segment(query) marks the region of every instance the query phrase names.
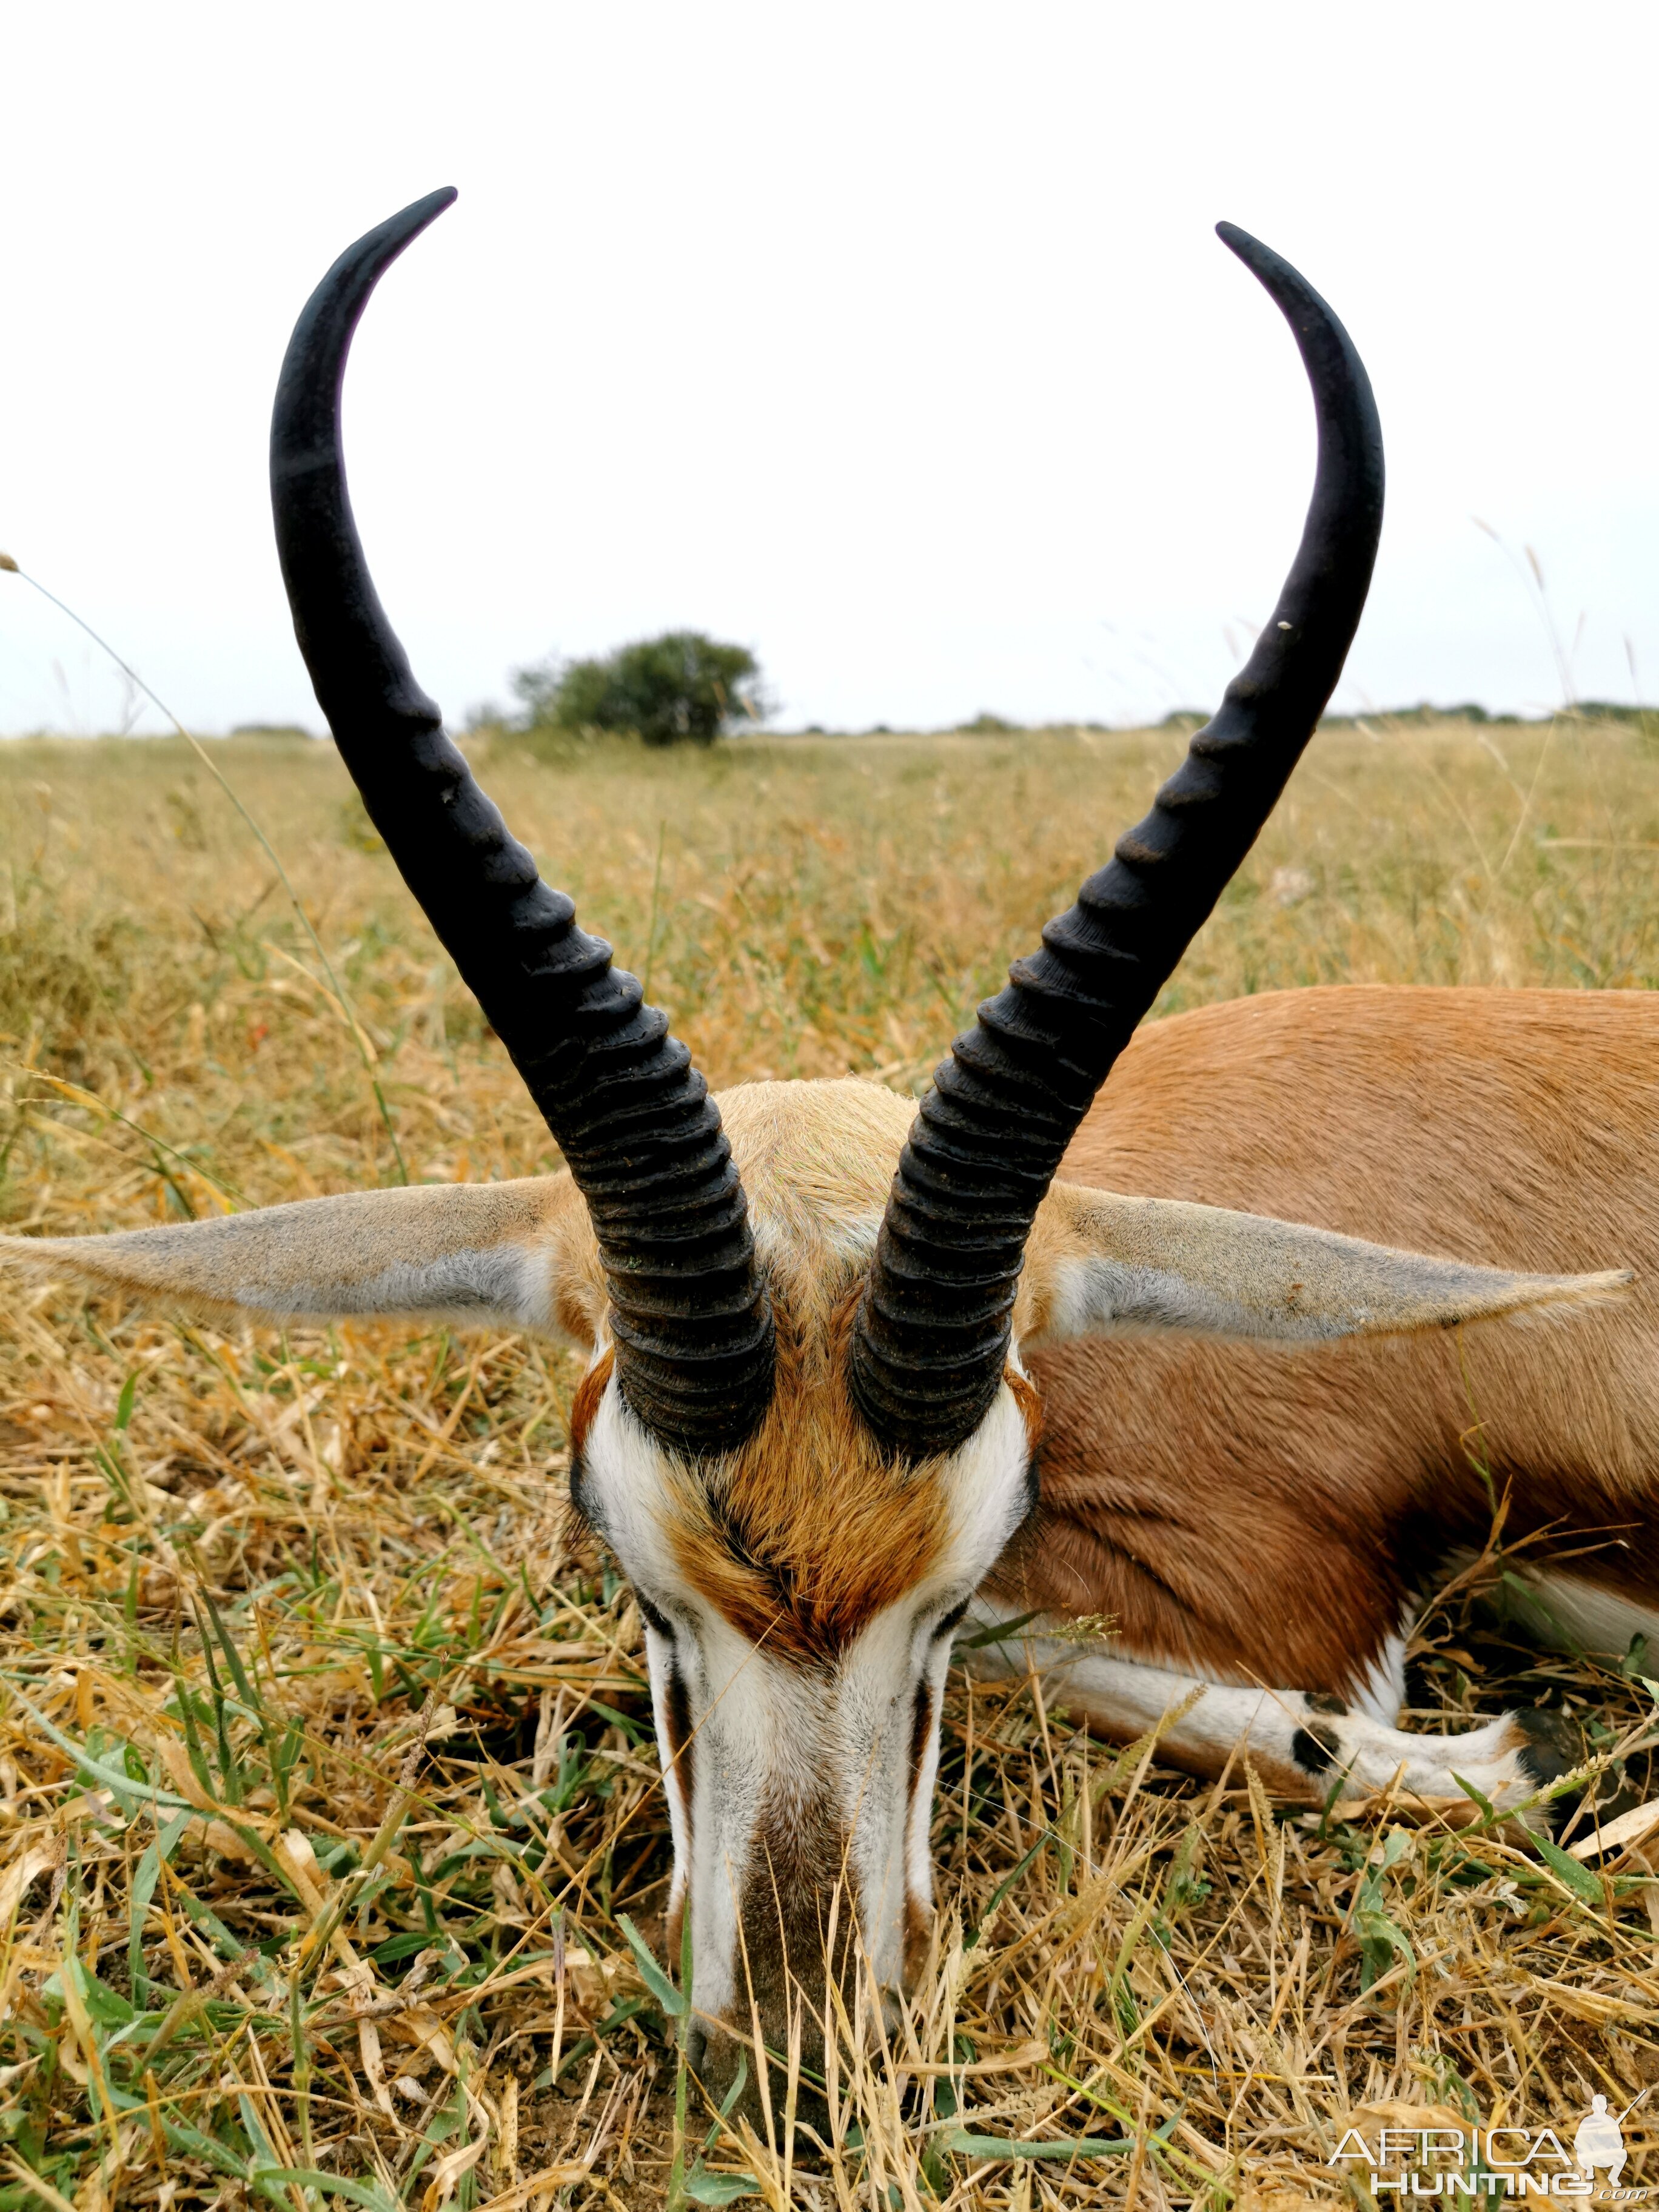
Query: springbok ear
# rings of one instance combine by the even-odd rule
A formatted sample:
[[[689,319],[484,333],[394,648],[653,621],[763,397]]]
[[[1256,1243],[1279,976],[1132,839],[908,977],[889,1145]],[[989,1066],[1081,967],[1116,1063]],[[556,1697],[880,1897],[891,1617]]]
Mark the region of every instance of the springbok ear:
[[[1274,1218],[1186,1202],[1126,1196],[1056,1183],[1044,1201],[1029,1253],[1016,1328],[1024,1341],[1057,1340],[1082,1334],[1170,1333],[1295,1340],[1413,1333],[1609,1298],[1632,1281],[1628,1271],[1561,1277],[1511,1273],[1401,1251]]]
[[[603,1285],[585,1209],[568,1175],[495,1183],[423,1186],[334,1195],[208,1220],[71,1238],[0,1237],[0,1261],[40,1273],[76,1275],[91,1283],[223,1318],[237,1315],[274,1322],[362,1316],[429,1318],[464,1325],[507,1326],[591,1346],[604,1310]]]

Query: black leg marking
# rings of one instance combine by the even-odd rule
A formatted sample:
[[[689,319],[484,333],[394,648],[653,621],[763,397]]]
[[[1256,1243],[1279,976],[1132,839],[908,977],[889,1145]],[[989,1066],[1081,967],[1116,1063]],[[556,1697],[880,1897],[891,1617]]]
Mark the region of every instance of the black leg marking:
[[[1521,1710],[1512,1716],[1517,1729],[1527,1740],[1516,1757],[1520,1773],[1536,1789],[1557,1781],[1580,1762],[1582,1753],[1577,1735],[1563,1716],[1547,1709]],[[1551,1801],[1541,1811],[1552,1832],[1559,1835],[1571,1821],[1583,1802],[1583,1792],[1577,1789]]]
[[[1316,1775],[1328,1771],[1334,1763],[1341,1747],[1334,1733],[1328,1729],[1316,1727],[1296,1729],[1291,1740],[1291,1756],[1306,1772]]]
[[[1517,1755],[1517,1763],[1526,1778],[1540,1788],[1557,1780],[1579,1763],[1580,1749],[1577,1734],[1561,1715],[1540,1708],[1519,1711],[1512,1717],[1517,1729],[1527,1740]]]
[[[1332,1693],[1319,1692],[1304,1693],[1304,1704],[1310,1711],[1336,1717],[1346,1717],[1350,1710],[1346,1701]]]

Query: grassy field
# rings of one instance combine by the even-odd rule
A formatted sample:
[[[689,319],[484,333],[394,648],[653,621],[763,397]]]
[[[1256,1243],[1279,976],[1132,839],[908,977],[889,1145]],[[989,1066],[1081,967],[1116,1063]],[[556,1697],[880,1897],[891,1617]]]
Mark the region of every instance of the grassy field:
[[[520,1340],[362,1328],[223,1335],[54,1287],[8,1285],[0,1347],[0,2206],[111,2204],[651,2205],[662,2200],[674,2141],[672,2040],[618,1915],[655,1944],[669,1859],[635,1607],[605,1561],[563,1551],[561,1475],[572,1366]],[[842,2055],[845,2142],[827,2157],[730,2132],[691,2101],[690,2146],[779,2206],[1037,2205],[1338,2197],[1330,2154],[1349,2119],[1572,2126],[1598,2089],[1620,2110],[1659,2078],[1659,1884],[1562,1871],[1505,1833],[1450,1832],[1386,1804],[1355,1820],[1284,1816],[1243,1770],[1214,1790],[1090,1744],[1024,1687],[973,1690],[956,1676],[934,1833],[942,1908],[933,1955],[885,2063]],[[398,1180],[489,1178],[550,1167],[550,1140],[406,896],[328,748],[251,738],[210,748],[281,860],[349,1003],[325,973],[276,870],[208,771],[179,743],[18,743],[0,748],[0,1162],[9,1225],[64,1233]],[[918,1087],[952,1032],[1143,806],[1186,733],[746,741],[704,757],[486,743],[477,764],[517,830],[672,1015],[713,1082],[858,1070]],[[1659,977],[1659,757],[1632,727],[1379,723],[1319,738],[1273,823],[1166,994],[1163,1011],[1268,988],[1342,980],[1651,987]],[[1455,1600],[1418,1638],[1422,1717],[1545,1702],[1571,1717],[1591,1759],[1626,1757],[1652,1705],[1626,1674],[1528,1652]],[[1113,2156],[1006,2160],[962,2149],[963,2127],[981,2136],[1124,2139]],[[1654,2138],[1653,2099],[1626,2124],[1633,2148]]]

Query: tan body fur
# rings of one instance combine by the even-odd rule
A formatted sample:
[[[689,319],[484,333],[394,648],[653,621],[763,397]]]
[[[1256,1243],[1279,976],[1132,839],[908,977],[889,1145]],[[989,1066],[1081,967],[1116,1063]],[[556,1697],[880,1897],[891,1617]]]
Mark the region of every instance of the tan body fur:
[[[1485,1542],[1494,1516],[1478,1458],[1508,1507],[1503,1537],[1528,1562],[1561,1559],[1571,1577],[1659,1617],[1659,1001],[1648,994],[1374,988],[1268,994],[1142,1027],[1067,1154],[1066,1174],[1091,1183],[1282,1216],[1410,1249],[1549,1273],[1622,1266],[1636,1274],[1631,1295],[1572,1321],[1314,1345],[1079,1340],[1030,1358],[1046,1404],[1041,1516],[996,1577],[1020,1609],[1112,1615],[1128,1647],[1255,1679],[1346,1693],[1398,1624],[1402,1603],[1451,1553]],[[1557,1583],[1553,1609],[1571,1611],[1571,1593]]]

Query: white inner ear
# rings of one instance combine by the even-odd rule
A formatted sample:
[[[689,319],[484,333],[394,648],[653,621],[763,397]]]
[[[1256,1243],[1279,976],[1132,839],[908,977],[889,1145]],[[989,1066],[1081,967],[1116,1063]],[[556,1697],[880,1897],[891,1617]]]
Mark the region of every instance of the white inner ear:
[[[1619,1292],[1631,1279],[1621,1273],[1565,1277],[1523,1275],[1388,1248],[1303,1224],[1201,1205],[1091,1193],[1066,1194],[1073,1250],[1053,1262],[1046,1334],[1053,1338],[1176,1332],[1223,1337],[1316,1341],[1357,1334],[1407,1334],[1599,1301]]]
[[[501,1245],[489,1248],[457,1250],[429,1261],[397,1261],[377,1273],[355,1281],[297,1283],[277,1289],[255,1279],[233,1285],[229,1295],[237,1305],[280,1316],[395,1315],[452,1320],[459,1323],[498,1322],[538,1333],[555,1333],[545,1252],[521,1246]]]
[[[1264,1317],[1216,1286],[1194,1280],[1173,1271],[1139,1267],[1097,1257],[1064,1262],[1059,1272],[1048,1335],[1059,1338],[1090,1334],[1122,1338],[1173,1332],[1220,1336],[1259,1336],[1285,1334],[1284,1328],[1264,1326]],[[1332,1336],[1346,1333],[1340,1323],[1307,1316],[1297,1334]]]

